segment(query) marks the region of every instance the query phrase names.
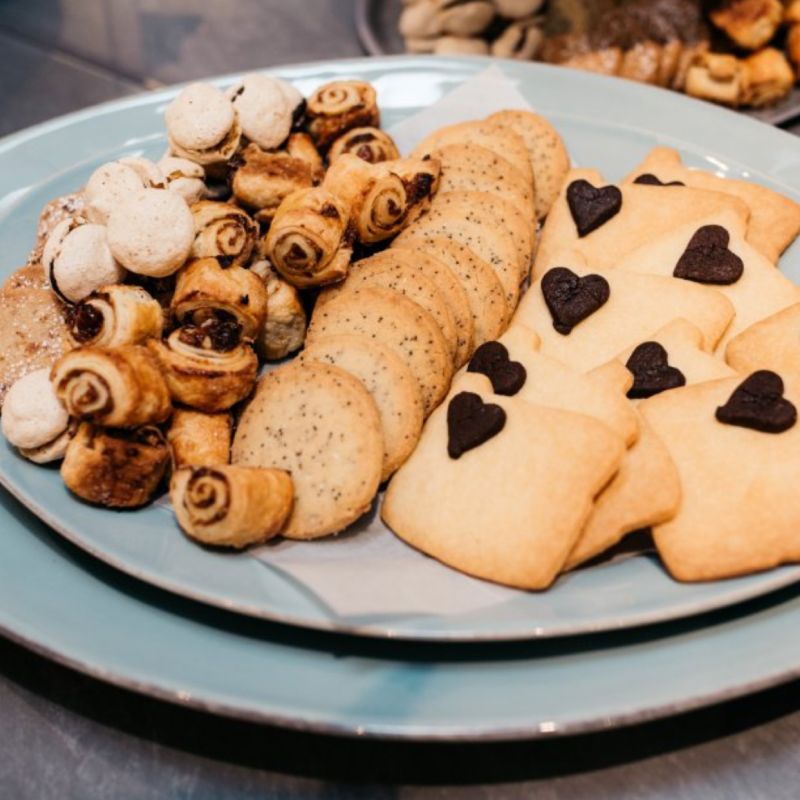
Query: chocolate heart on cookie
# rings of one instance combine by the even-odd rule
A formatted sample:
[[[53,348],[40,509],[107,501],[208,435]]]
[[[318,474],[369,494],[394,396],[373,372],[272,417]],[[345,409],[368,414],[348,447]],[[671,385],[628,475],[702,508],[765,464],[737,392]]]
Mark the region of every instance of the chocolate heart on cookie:
[[[555,267],[547,272],[540,281],[545,302],[551,314],[555,330],[564,335],[568,335],[574,327],[599,309],[609,300],[610,288],[607,280],[600,275],[592,274],[581,277],[565,267]]]
[[[734,283],[742,276],[744,265],[741,258],[728,249],[730,235],[724,227],[717,225],[707,225],[698,229],[692,237],[680,258],[673,272],[674,277],[706,284],[727,285]]]
[[[627,397],[633,399],[647,398],[667,390],[677,388],[686,384],[686,379],[682,372],[676,368],[669,365],[667,351],[660,343],[653,341],[647,341],[637,346],[626,363],[626,367],[634,376],[633,384],[627,393]]]
[[[635,184],[665,187],[672,186],[685,186],[686,184],[680,181],[663,182],[656,176],[650,173],[645,173],[640,175],[633,181]]]
[[[797,417],[796,407],[789,401],[783,397],[784,387],[783,381],[779,375],[769,370],[760,370],[755,372],[736,388],[728,401],[716,409],[716,419],[722,423],[744,427],[768,433],[780,433],[786,431],[795,424]]]
[[[520,362],[510,360],[509,353],[504,345],[496,341],[489,341],[477,348],[467,368],[467,372],[481,373],[488,377],[491,382],[494,392],[499,395],[513,396],[524,386],[527,375],[524,367]]]
[[[569,208],[577,229],[579,237],[583,237],[600,227],[616,215],[622,208],[622,193],[618,187],[611,185],[597,188],[584,179],[571,182],[567,189],[566,197]]]
[[[466,452],[481,445],[502,431],[506,421],[506,413],[499,405],[484,403],[479,395],[471,392],[460,392],[452,398],[448,406],[447,414],[448,434],[448,453],[451,458],[458,459]]]

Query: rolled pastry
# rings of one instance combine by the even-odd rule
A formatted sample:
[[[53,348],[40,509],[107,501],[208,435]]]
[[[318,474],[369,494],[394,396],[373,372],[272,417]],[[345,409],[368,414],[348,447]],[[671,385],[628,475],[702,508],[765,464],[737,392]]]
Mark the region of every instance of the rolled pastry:
[[[53,367],[50,377],[57,395],[70,416],[108,427],[130,428],[164,422],[172,412],[169,390],[157,361],[148,349],[140,345],[125,345],[115,348],[85,347],[72,350],[60,358]]]
[[[249,144],[233,162],[234,167],[231,178],[231,189],[237,201],[255,212],[256,219],[263,222],[270,221],[284,198],[296,190],[313,187],[314,181],[312,166],[307,161],[283,152],[266,152],[254,144]]]
[[[280,274],[293,285],[302,288],[332,283],[345,277],[352,255],[352,242],[348,223],[349,209],[344,201],[322,187],[293,192],[282,202],[275,215],[264,243],[264,253]]]
[[[441,170],[441,162],[434,158],[406,158],[377,164],[377,169],[390,171],[401,178],[405,187],[410,208],[406,224],[409,224],[427,208],[431,199],[436,193],[439,186]]]
[[[165,114],[170,150],[173,155],[204,165],[212,165],[225,162],[233,156],[237,149],[242,135],[242,129],[232,104],[223,92],[208,83],[194,83],[184,88],[168,107]]]
[[[286,152],[291,156],[307,163],[311,169],[313,183],[316,185],[322,181],[325,171],[322,158],[311,136],[304,132],[295,132],[290,135],[286,144]]]
[[[328,156],[329,163],[334,163],[343,153],[350,153],[370,163],[395,160],[400,158],[399,150],[391,137],[382,130],[372,127],[362,127],[350,130],[335,140],[330,149]]]
[[[157,163],[164,176],[166,188],[180,195],[190,205],[200,201],[207,196],[207,188],[205,184],[205,171],[201,165],[184,158],[165,156]]]
[[[288,519],[293,503],[294,488],[290,474],[280,469],[236,466],[180,468],[171,478],[170,495],[178,522],[188,536],[204,544],[240,548],[266,541],[279,533]]]
[[[96,291],[70,309],[67,316],[69,337],[75,346],[115,347],[120,345],[139,344],[149,338],[160,338],[163,327],[163,312],[159,303],[142,287],[118,284],[104,287]]]
[[[252,265],[251,270],[264,281],[267,292],[267,320],[263,330],[254,343],[258,353],[263,359],[271,361],[281,359],[301,348],[304,342],[307,326],[307,317],[297,289],[282,278],[265,259]]]
[[[257,378],[258,360],[252,347],[240,340],[240,327],[235,323],[211,319],[200,325],[192,325],[177,329],[165,340],[148,340],[148,346],[159,362],[172,397],[181,404],[209,413],[227,410],[250,394]]]
[[[254,339],[259,335],[264,326],[267,314],[267,301],[266,290],[262,281],[250,271],[237,266],[223,268],[214,258],[203,258],[191,262],[179,273],[170,309],[174,317],[180,324],[191,323],[196,325],[212,318],[233,319],[240,325],[242,334],[245,338]]]
[[[375,89],[369,84],[361,81],[334,81],[320,87],[308,100],[306,112],[308,130],[321,151],[326,151],[331,144],[345,132],[355,127],[380,127],[380,117]]]
[[[16,381],[9,390],[4,401],[1,421],[3,433],[9,442],[18,449],[23,456],[37,463],[44,463],[62,458],[69,440],[69,417],[57,396],[50,381],[48,368],[32,372]]]
[[[93,504],[113,508],[134,508],[142,506],[151,500],[164,476],[169,462],[169,450],[159,428],[149,426],[128,430],[100,428],[88,423],[82,423],[69,443],[61,469],[61,475],[67,488],[83,500]]]
[[[178,469],[188,466],[211,466],[228,464],[230,460],[230,452],[232,436],[232,419],[229,413],[218,413],[210,414],[188,409],[178,408],[173,414],[167,434],[167,440],[170,447],[173,468]]]
[[[125,270],[114,257],[108,243],[105,226],[89,223],[83,217],[70,217],[56,225],[45,244],[42,256],[42,265],[47,279],[54,292],[66,303],[78,302],[95,290],[106,285],[121,282],[125,277]]]
[[[194,241],[191,252],[192,258],[216,258],[222,267],[247,266],[258,236],[258,227],[245,211],[231,204],[211,201],[200,201],[192,206],[191,210],[194,226]]]

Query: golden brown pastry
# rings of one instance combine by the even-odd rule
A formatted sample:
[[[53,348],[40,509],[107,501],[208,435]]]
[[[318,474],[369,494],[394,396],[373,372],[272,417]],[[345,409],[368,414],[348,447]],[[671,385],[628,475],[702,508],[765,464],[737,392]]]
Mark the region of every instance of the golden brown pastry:
[[[733,106],[739,105],[742,98],[745,78],[742,62],[733,55],[723,54],[706,53],[698,58],[693,65],[689,67],[686,76],[685,91],[692,96]]]
[[[139,345],[126,345],[114,348],[84,347],[73,350],[60,358],[52,368],[51,379],[57,395],[71,417],[109,427],[131,428],[164,422],[172,412],[169,392],[158,363],[146,347]]]
[[[178,522],[187,535],[203,544],[239,548],[264,542],[280,532],[287,520],[293,505],[294,488],[290,473],[278,469],[237,466],[205,466],[180,469],[172,475],[170,495]]]
[[[678,38],[665,43],[662,47],[660,56],[656,82],[659,86],[666,87],[670,86],[675,78],[680,64],[680,60],[684,49],[683,43]]]
[[[790,0],[785,4],[784,15],[784,21],[786,24],[793,25],[800,22],[800,0]]]
[[[269,222],[283,199],[294,191],[313,186],[314,178],[311,165],[305,160],[294,157],[285,152],[266,152],[251,142],[242,152],[235,162],[231,178],[231,189],[236,200],[254,212],[257,220],[261,222]]]
[[[658,81],[662,52],[662,47],[659,43],[647,40],[635,44],[625,52],[620,67],[619,76],[640,82],[654,84]]]
[[[129,344],[139,344],[149,338],[160,338],[163,327],[163,312],[158,302],[141,287],[119,284],[104,287],[69,309],[67,315],[69,336],[74,346],[89,346],[112,347]]]
[[[191,252],[192,258],[216,258],[222,267],[235,266],[246,266],[249,261],[258,237],[258,227],[245,211],[231,204],[206,200],[194,204],[191,208],[195,231],[195,237]]]
[[[800,24],[795,23],[791,25],[787,34],[786,43],[786,48],[789,59],[794,66],[795,70],[795,75],[800,79]],[[798,14],[800,14],[800,4],[798,7]]]
[[[254,344],[259,355],[266,360],[279,360],[300,349],[304,343],[307,326],[307,317],[297,289],[282,278],[271,266],[268,261],[264,260],[254,264],[251,270],[263,280],[267,291],[267,321],[260,336],[256,339]]]
[[[211,318],[234,319],[241,327],[242,335],[249,339],[255,339],[263,329],[267,313],[267,303],[266,290],[261,280],[248,270],[237,266],[221,267],[217,259],[206,258],[192,261],[179,273],[171,305],[172,316],[181,324],[190,323],[199,324]]]
[[[328,160],[332,165],[343,153],[350,153],[370,163],[395,160],[400,158],[399,150],[391,137],[383,131],[374,127],[361,127],[352,129],[336,139],[332,145],[328,154]]]
[[[230,460],[230,452],[232,437],[232,420],[229,413],[215,413],[211,414],[189,409],[177,408],[173,414],[167,434],[167,440],[171,452],[173,469],[178,469],[189,466],[211,466],[228,464]]]
[[[575,54],[563,62],[563,66],[609,75],[617,75],[622,67],[623,53],[619,47],[611,47],[595,51]]]
[[[83,500],[93,504],[113,508],[135,508],[144,505],[152,499],[165,474],[169,461],[169,449],[159,428],[148,426],[131,430],[105,429],[83,422],[68,445],[60,473],[67,488]]]
[[[774,103],[782,99],[791,91],[795,78],[791,65],[784,54],[775,48],[769,47],[761,50],[744,59],[743,64],[745,75],[742,99],[743,104],[753,107],[763,107]]]
[[[311,136],[304,132],[294,132],[288,138],[285,147],[288,154],[294,158],[299,159],[308,164],[311,169],[312,177],[314,185],[318,185],[322,180],[325,171],[322,158]]]
[[[258,360],[252,347],[241,339],[240,328],[236,322],[210,319],[199,325],[189,325],[176,330],[165,340],[148,340],[148,346],[158,361],[170,392],[176,402],[209,413],[227,410],[250,394],[257,378]]]
[[[293,285],[302,288],[323,285],[340,280],[346,276],[352,253],[352,240],[349,228],[349,209],[345,202],[322,186],[295,192],[288,196],[277,210],[264,243],[264,254],[280,274]]]
[[[730,39],[740,47],[750,50],[756,50],[767,44],[772,38],[783,20],[784,10],[781,0],[726,0],[720,7],[712,11],[709,15],[712,22],[727,34]]]
[[[686,80],[688,72],[695,62],[701,59],[705,54],[709,52],[710,46],[708,41],[700,41],[692,44],[684,44],[682,51],[678,59],[678,64],[671,83],[671,88],[680,91],[686,91]]]
[[[319,88],[308,100],[306,113],[308,130],[320,150],[325,152],[334,140],[350,129],[358,127],[380,127],[380,117],[375,89],[369,84],[361,81],[333,81]]]

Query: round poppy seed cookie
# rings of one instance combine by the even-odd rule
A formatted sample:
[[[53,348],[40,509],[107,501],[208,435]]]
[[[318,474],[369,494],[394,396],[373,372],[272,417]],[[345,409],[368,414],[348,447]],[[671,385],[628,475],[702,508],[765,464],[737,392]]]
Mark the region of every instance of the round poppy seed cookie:
[[[279,468],[290,473],[295,487],[294,507],[282,535],[294,539],[313,539],[341,531],[368,510],[379,486],[384,452],[380,419],[374,401],[361,382],[343,369],[325,364],[293,362],[267,374],[260,381],[254,396],[243,413],[233,444],[232,461],[238,465]]]

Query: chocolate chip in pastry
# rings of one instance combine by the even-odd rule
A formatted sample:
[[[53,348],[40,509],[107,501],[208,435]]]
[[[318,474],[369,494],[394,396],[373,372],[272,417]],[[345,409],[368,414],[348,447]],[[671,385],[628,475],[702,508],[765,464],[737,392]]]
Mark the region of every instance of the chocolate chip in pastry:
[[[149,338],[161,338],[164,316],[160,304],[141,287],[116,284],[99,289],[67,311],[69,336],[75,346],[89,346],[112,347],[129,344],[139,344]]]
[[[189,407],[210,413],[227,410],[250,394],[257,378],[258,360],[252,347],[241,340],[241,327],[233,320],[210,319],[199,325],[188,325],[176,330],[165,340],[149,340],[148,346],[159,362],[171,394],[175,401]]]
[[[262,280],[250,271],[238,266],[222,267],[216,258],[204,258],[192,261],[179,273],[171,305],[172,316],[181,324],[191,323],[197,325],[211,318],[232,319],[240,325],[243,337],[249,339],[257,338],[264,326],[267,315],[267,294]]]
[[[205,182],[205,170],[201,165],[184,158],[172,156],[165,156],[158,162],[158,166],[163,174],[166,188],[180,195],[189,206],[206,198],[208,192]]]
[[[324,85],[315,91],[307,102],[307,126],[319,149],[325,152],[336,139],[348,130],[358,127],[380,127],[380,117],[375,89],[369,84],[361,81],[335,81]]]
[[[69,443],[61,469],[61,475],[67,488],[80,498],[92,504],[113,508],[134,508],[143,506],[151,500],[164,476],[169,463],[169,449],[159,428],[149,426],[128,430],[103,429],[88,423],[82,423]]]
[[[346,275],[352,255],[352,239],[349,227],[349,208],[344,201],[323,187],[316,187],[291,193],[281,204],[274,217],[264,243],[264,254],[279,273],[293,285],[302,288],[324,285],[343,279]]]
[[[216,258],[223,267],[248,265],[258,236],[258,227],[246,212],[232,204],[209,201],[200,201],[192,206],[191,210],[195,231],[191,254],[193,258]]]
[[[261,357],[269,361],[279,360],[300,349],[304,343],[307,326],[307,317],[297,289],[281,277],[266,260],[254,263],[250,270],[261,277],[265,284],[267,292],[267,321],[261,333],[255,341],[256,350]]]
[[[294,496],[293,482],[288,472],[278,469],[236,466],[205,466],[180,469],[172,475],[170,495],[178,522],[188,536],[206,545],[240,548],[264,542],[278,534],[286,523],[292,508]]]
[[[106,228],[102,225],[90,223],[83,217],[74,217],[63,220],[55,227],[45,244],[42,256],[42,266],[46,277],[53,291],[66,303],[78,302],[95,290],[106,285],[121,282],[125,277],[125,270],[114,256],[108,242]]]
[[[244,76],[239,83],[230,88],[227,94],[237,114],[244,136],[249,140],[268,150],[278,148],[284,143],[292,129],[296,99],[292,97],[283,82],[273,77],[258,73],[253,73]]]
[[[348,131],[334,141],[328,154],[328,160],[332,165],[343,153],[350,153],[370,163],[395,160],[400,158],[399,150],[391,137],[383,131],[374,127],[360,127]]]
[[[52,368],[51,377],[55,392],[71,417],[109,427],[131,428],[164,422],[172,413],[169,391],[158,362],[147,348],[139,345],[126,345],[114,348],[84,347],[71,351],[60,358]]]
[[[229,464],[232,436],[232,423],[231,414],[224,412],[211,414],[189,409],[177,408],[173,414],[167,434],[167,441],[170,447],[173,469],[178,469],[189,466],[210,466]]]

